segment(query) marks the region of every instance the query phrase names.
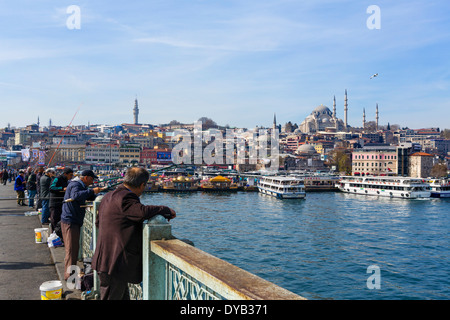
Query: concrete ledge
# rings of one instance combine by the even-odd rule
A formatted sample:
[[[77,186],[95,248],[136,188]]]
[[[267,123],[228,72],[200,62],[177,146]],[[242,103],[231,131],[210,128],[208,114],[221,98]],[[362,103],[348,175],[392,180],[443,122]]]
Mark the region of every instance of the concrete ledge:
[[[151,241],[151,251],[162,258],[190,275],[213,290],[218,293],[226,299],[231,300],[307,300],[302,297],[244,270],[181,241],[176,240],[157,240]]]

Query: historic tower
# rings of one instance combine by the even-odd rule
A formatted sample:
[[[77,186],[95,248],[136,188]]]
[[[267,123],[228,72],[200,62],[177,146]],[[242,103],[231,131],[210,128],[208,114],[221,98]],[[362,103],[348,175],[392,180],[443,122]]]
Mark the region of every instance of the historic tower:
[[[347,93],[347,89],[345,89],[345,95],[344,112],[344,130],[347,131],[348,121],[347,123],[348,117],[347,119],[348,111],[348,104]]]
[[[365,112],[365,108],[363,108],[363,130],[365,130],[366,118]]]
[[[376,131],[378,131],[379,121],[379,117],[378,104],[376,104]]]
[[[137,97],[135,100],[134,110],[133,108],[134,124],[138,125],[136,124],[138,124],[138,119],[139,111]]]

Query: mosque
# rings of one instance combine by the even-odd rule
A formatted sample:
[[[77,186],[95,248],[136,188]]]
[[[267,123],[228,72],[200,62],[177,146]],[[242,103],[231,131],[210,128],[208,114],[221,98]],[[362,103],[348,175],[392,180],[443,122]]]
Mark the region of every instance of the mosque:
[[[345,90],[344,118],[344,120],[338,119],[336,113],[336,99],[334,96],[333,105],[333,112],[327,106],[321,105],[315,108],[310,115],[306,117],[304,121],[300,124],[299,128],[301,132],[310,134],[316,132],[329,130],[331,128],[338,132],[347,131],[348,126],[347,121],[348,104],[347,95],[347,90]]]

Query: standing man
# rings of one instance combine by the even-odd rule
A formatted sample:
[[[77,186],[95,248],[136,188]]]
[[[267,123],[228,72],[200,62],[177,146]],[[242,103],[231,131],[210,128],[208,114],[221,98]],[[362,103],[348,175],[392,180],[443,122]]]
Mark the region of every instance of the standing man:
[[[40,166],[39,165],[38,170],[36,177],[37,189],[36,189],[38,197],[37,200],[36,206],[36,210],[42,208],[42,200],[40,197],[40,180],[44,173],[44,167]]]
[[[87,188],[94,183],[94,179],[98,178],[92,170],[83,170],[80,177],[75,178],[69,182],[64,197],[64,201],[62,206],[61,223],[61,229],[63,237],[65,249],[65,273],[64,277],[66,281],[71,274],[70,266],[76,266],[77,264],[79,249],[80,231],[85,215],[85,204],[86,200],[94,200],[96,196],[103,189],[98,187],[90,189]]]
[[[42,212],[41,223],[43,224],[47,224],[49,223],[50,211],[49,207],[50,195],[50,187],[52,180],[56,173],[54,169],[53,168],[49,168],[47,169],[46,169],[44,174],[40,179],[40,197],[42,201]]]
[[[68,184],[69,180],[73,179],[73,170],[70,168],[64,168],[63,173],[53,179],[52,183],[50,186],[50,201],[49,205],[50,211],[50,219],[52,230],[55,230],[58,223],[61,219],[63,200]]]
[[[6,169],[6,167],[3,171],[2,179],[3,185],[6,185],[6,183],[9,177],[8,172]]]
[[[24,170],[20,169],[19,172],[19,173],[15,180],[14,189],[16,191],[17,195],[17,204],[23,206],[25,206],[26,205],[24,200],[25,198],[25,190],[26,184],[24,176],[25,174]]]
[[[106,194],[103,198],[100,205],[96,224],[99,229],[97,245],[92,261],[92,267],[99,273],[100,283],[100,294],[102,300],[116,300],[129,299],[128,283],[140,283],[142,279],[142,225],[143,221],[159,214],[169,220],[176,217],[175,211],[165,206],[158,206],[144,205],[140,203],[139,196],[144,192],[149,176],[148,171],[142,168],[132,167],[126,172],[123,184],[119,186],[113,191]]]
[[[37,192],[37,184],[36,175],[38,171],[37,168],[34,172],[32,171],[29,176],[27,180],[28,200],[28,206],[30,207],[34,207],[34,197],[36,196]]]

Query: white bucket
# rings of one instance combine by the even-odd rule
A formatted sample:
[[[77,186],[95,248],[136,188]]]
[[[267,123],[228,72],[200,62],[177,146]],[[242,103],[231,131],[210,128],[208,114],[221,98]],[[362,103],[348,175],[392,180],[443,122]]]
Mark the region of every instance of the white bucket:
[[[41,296],[41,300],[61,300],[62,292],[62,285],[61,281],[53,280],[55,281],[48,281],[43,283],[40,287]]]
[[[48,228],[36,228],[38,229],[34,229],[35,235],[35,242],[38,243],[47,243],[48,232]]]

